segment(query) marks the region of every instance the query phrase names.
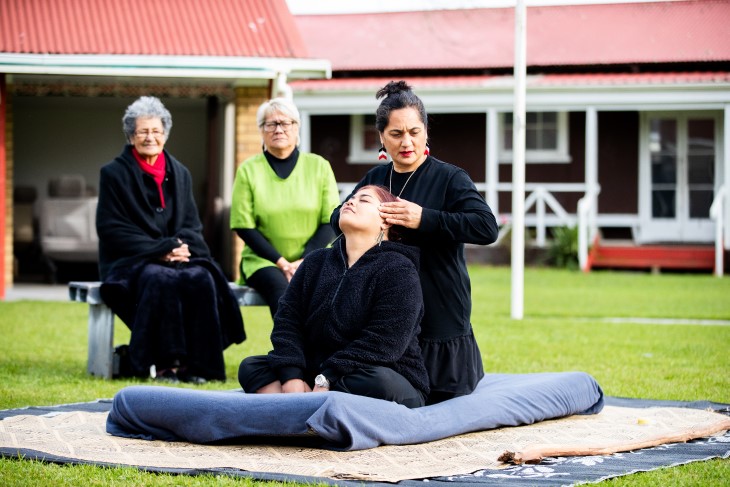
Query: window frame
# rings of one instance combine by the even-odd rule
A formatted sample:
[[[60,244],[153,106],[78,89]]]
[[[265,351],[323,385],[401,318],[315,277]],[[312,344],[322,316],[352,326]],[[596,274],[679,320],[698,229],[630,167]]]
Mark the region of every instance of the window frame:
[[[346,162],[354,165],[365,164],[370,165],[388,163],[389,159],[385,161],[378,160],[378,149],[372,150],[368,150],[364,148],[365,122],[365,117],[370,114],[350,114],[350,130],[349,151]]]
[[[568,112],[562,111],[556,111],[544,110],[538,112],[545,113],[557,113],[557,145],[556,149],[541,150],[533,149],[526,149],[525,158],[525,163],[542,164],[555,164],[553,163],[566,164],[572,162],[572,158],[569,152]],[[500,164],[505,164],[512,163],[513,159],[513,150],[505,150],[505,115],[513,112],[499,112],[499,132],[498,136],[499,152],[498,158]]]

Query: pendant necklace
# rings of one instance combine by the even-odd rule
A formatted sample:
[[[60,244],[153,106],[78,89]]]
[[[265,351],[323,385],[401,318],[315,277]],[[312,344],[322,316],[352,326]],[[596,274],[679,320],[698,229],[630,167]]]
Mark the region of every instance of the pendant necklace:
[[[403,186],[397,196],[399,199],[410,180],[420,167],[420,166],[410,174],[406,180],[405,184]],[[391,168],[389,182],[389,190],[392,195],[392,177],[394,170],[394,164]]]

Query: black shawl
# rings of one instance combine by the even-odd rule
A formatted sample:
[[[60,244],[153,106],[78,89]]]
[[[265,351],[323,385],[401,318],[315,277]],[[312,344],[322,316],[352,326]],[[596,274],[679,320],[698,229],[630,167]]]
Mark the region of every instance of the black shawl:
[[[166,172],[163,187],[166,208],[162,208],[156,184],[149,174],[143,173],[133,155],[131,145],[126,145],[120,155],[101,169],[96,223],[99,240],[100,275],[103,281],[101,295],[105,302],[130,328],[138,312],[144,312],[135,301],[135,289],[136,277],[146,263],[155,261],[180,245],[180,241],[187,243],[192,256],[189,264],[205,267],[213,277],[218,298],[218,310],[224,335],[222,341],[224,348],[233,343],[241,343],[246,337],[237,300],[230,290],[227,279],[221,269],[212,259],[202,235],[202,227],[192,193],[192,179],[188,169],[165,150]],[[166,306],[164,302],[156,306]]]

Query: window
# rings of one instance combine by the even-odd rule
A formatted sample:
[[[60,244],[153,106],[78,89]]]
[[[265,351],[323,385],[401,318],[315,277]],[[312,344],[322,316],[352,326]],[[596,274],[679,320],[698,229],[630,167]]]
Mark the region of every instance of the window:
[[[384,161],[378,161],[378,151],[381,145],[378,131],[375,127],[375,115],[370,115],[357,114],[350,117],[350,152],[346,162],[353,164],[376,164],[386,162]]]
[[[526,112],[525,138],[526,152],[525,157],[527,163],[568,163],[572,160],[568,152],[568,137],[567,112]],[[513,117],[512,113],[502,113],[501,118],[500,143],[500,154],[499,159],[500,163],[508,163],[512,161],[512,143]]]

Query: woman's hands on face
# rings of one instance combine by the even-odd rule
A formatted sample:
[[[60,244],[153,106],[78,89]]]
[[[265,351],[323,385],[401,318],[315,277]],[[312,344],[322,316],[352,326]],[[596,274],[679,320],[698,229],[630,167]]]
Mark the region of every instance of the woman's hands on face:
[[[181,245],[163,256],[161,260],[165,262],[189,262],[191,255],[188,245],[180,241]]]
[[[399,198],[394,202],[387,202],[381,203],[379,208],[380,212],[380,216],[384,219],[386,223],[393,225],[399,225],[407,228],[416,229],[420,226],[422,214],[422,207],[416,204],[406,200]]]
[[[312,392],[311,388],[306,382],[301,379],[291,379],[282,384],[282,393],[293,393]]]

